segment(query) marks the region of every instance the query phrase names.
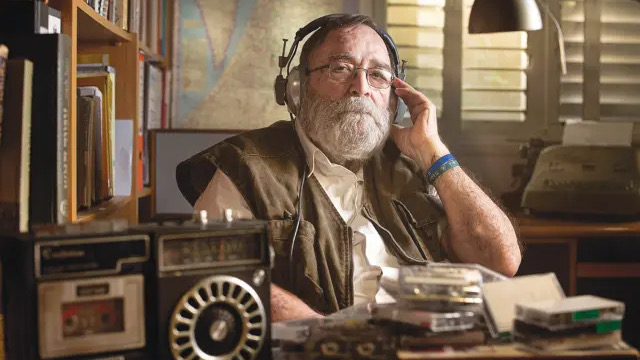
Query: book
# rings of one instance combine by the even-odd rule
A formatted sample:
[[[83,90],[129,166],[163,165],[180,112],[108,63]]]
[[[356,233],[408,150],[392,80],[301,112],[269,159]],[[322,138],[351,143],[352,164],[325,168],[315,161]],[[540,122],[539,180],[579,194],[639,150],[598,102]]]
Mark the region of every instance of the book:
[[[27,232],[29,216],[29,190],[30,186],[29,173],[30,140],[31,132],[31,115],[33,79],[33,62],[23,59],[12,59],[7,62],[6,97],[6,108],[4,114],[4,124],[5,138],[0,147],[0,230],[14,232]]]
[[[90,207],[91,203],[93,187],[92,178],[90,173],[93,169],[92,147],[94,143],[95,136],[92,136],[96,102],[94,97],[88,96],[82,96],[80,90],[78,90],[77,103],[77,142],[76,140],[77,150],[77,205],[79,209],[85,209]]]
[[[170,128],[170,116],[171,112],[170,108],[171,102],[171,88],[172,74],[171,70],[165,70],[163,74],[163,85],[162,90],[163,88],[162,105],[162,128]]]
[[[147,27],[147,42],[146,44],[154,54],[158,54],[158,27],[159,9],[159,5],[160,5],[158,0],[148,0],[147,17],[146,21],[148,22]]]
[[[85,67],[98,66],[96,65],[109,66],[109,54],[95,54],[78,54],[77,59],[77,65],[78,69]]]
[[[159,14],[159,48],[160,52],[163,56],[167,56],[167,26],[168,26],[167,22],[168,4],[167,0],[162,0],[161,8]]]
[[[121,28],[129,32],[129,22],[128,18],[129,12],[129,0],[115,0],[115,23]]]
[[[138,53],[138,86],[139,92],[137,128],[137,152],[136,156],[138,164],[137,169],[138,167],[137,175],[138,189],[142,190],[144,186],[144,138],[145,98],[146,100],[145,91],[145,61],[143,53]]]
[[[90,138],[88,147],[89,155],[88,166],[90,167],[89,174],[89,183],[91,204],[97,204],[104,199],[102,190],[104,178],[103,173],[103,150],[104,146],[103,141],[103,131],[104,127],[103,114],[103,108],[104,104],[103,95],[100,89],[95,86],[82,86],[77,88],[81,97],[89,97],[94,104],[93,109],[94,112],[92,117],[93,131],[89,133]]]
[[[114,135],[115,131],[115,68],[108,66],[95,66],[97,67],[84,68],[78,72],[77,81],[78,86],[94,86],[100,89],[103,96],[102,111],[102,180],[101,193],[97,200],[104,200],[113,197],[113,187],[115,168],[113,159],[115,155],[115,139]]]
[[[128,11],[128,28],[129,32],[138,34],[140,32],[139,27],[140,29],[140,21],[141,11],[140,6],[141,0],[129,0]]]
[[[150,185],[150,138],[149,131],[162,128],[162,99],[163,95],[162,84],[162,70],[146,61],[145,66],[144,100],[143,137],[143,184],[147,186]]]
[[[60,33],[61,31],[61,12],[51,7],[48,7],[48,32],[49,34],[53,34]]]
[[[6,359],[5,332],[5,322],[4,318],[5,312],[5,304],[3,290],[4,285],[3,276],[3,264],[0,258],[0,359]]]
[[[30,169],[29,224],[62,224],[68,221],[69,194],[68,187],[68,161],[70,78],[70,62],[71,40],[66,34],[12,34],[0,33],[0,42],[5,44],[11,49],[12,57],[29,59],[33,62],[34,72],[34,84],[32,102],[32,119]]]
[[[116,120],[116,155],[114,159],[115,167],[114,192],[114,196],[127,196],[131,195],[132,185],[132,175],[133,143],[131,140],[134,134],[133,120]]]
[[[60,32],[61,16],[60,12],[48,6],[45,2],[37,1],[9,1],[4,3],[0,0],[0,32],[11,33],[36,34],[52,34]]]
[[[4,92],[5,82],[5,76],[6,62],[8,58],[8,48],[4,45],[0,43],[0,143],[1,145],[2,133],[2,121]]]

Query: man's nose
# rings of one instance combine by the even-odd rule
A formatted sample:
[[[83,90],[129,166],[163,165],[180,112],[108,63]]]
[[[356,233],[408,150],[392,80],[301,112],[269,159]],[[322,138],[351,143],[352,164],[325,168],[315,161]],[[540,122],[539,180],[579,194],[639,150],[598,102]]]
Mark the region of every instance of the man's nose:
[[[368,82],[367,77],[367,72],[363,69],[357,69],[354,74],[350,84],[350,94],[353,96],[371,96],[371,88]]]

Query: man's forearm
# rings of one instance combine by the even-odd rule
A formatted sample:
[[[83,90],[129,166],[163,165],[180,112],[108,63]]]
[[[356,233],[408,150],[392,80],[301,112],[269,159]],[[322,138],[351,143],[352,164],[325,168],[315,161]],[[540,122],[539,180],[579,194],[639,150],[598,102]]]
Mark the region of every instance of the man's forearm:
[[[316,312],[300,299],[293,294],[272,283],[271,288],[271,310],[272,322],[291,320],[316,317],[322,317],[322,315]]]
[[[515,231],[509,218],[504,213],[491,199],[459,166],[444,173],[436,180],[434,184],[443,203],[449,223],[449,227],[444,239],[446,249],[454,254],[463,262],[472,262],[481,264],[509,276],[513,276],[519,267],[521,256],[520,248]]]

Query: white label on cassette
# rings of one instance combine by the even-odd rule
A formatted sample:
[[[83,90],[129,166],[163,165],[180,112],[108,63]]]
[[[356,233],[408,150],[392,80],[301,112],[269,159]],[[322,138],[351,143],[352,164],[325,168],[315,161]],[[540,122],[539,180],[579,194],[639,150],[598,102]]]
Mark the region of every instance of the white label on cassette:
[[[83,279],[39,283],[38,288],[38,322],[40,355],[44,359],[66,356],[92,354],[120,350],[142,348],[145,344],[144,303],[144,280],[141,274],[124,276]]]

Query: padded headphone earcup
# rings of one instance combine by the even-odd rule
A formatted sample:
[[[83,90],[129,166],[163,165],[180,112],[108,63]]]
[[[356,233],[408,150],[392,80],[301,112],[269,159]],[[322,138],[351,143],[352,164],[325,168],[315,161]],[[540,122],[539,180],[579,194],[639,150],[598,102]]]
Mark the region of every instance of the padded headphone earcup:
[[[407,106],[403,100],[398,97],[397,101],[398,101],[396,109],[396,113],[393,122],[395,124],[399,124],[403,121],[404,115],[407,109]]]
[[[395,124],[399,124],[403,122],[403,120],[407,107],[406,103],[400,98],[398,97],[397,101],[396,113],[393,122]],[[403,60],[403,64],[400,70],[400,72],[397,76],[399,79],[405,81],[406,77],[406,70],[404,66],[404,62]]]
[[[294,66],[291,70],[286,80],[286,102],[289,112],[297,116],[299,111],[301,95],[301,87],[300,74],[298,68],[298,66]]]

